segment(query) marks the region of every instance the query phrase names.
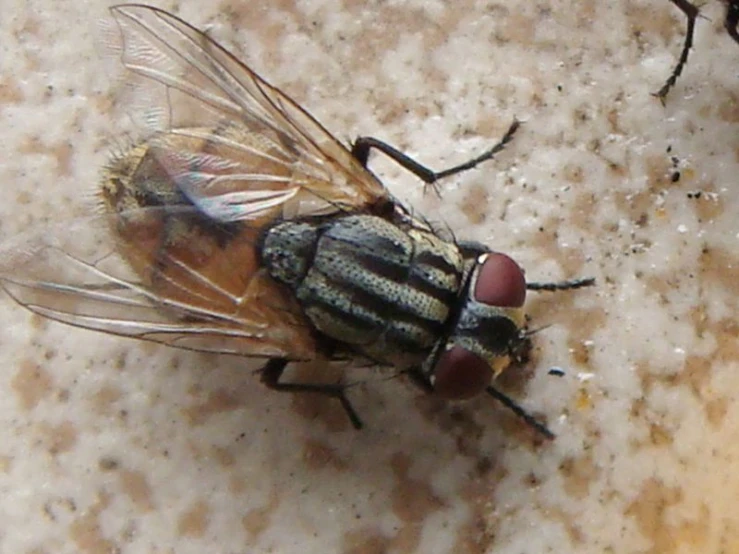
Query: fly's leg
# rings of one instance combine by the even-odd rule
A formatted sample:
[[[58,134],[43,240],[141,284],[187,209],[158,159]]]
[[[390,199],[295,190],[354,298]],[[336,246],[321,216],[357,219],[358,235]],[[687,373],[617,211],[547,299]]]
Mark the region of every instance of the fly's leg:
[[[485,390],[491,396],[497,400],[505,407],[512,411],[515,415],[521,419],[528,425],[548,439],[554,439],[555,435],[542,423],[537,420],[522,407],[509,397],[492,386],[488,386]],[[418,368],[413,368],[406,371],[412,383],[425,392],[429,393],[433,393],[434,389],[430,379]]]
[[[699,9],[687,0],[669,0],[684,13],[688,20],[685,39],[679,59],[670,76],[660,90],[653,94],[664,106],[665,98],[669,91],[675,84],[678,78],[681,74],[687,62],[690,49],[692,48],[696,21],[699,14]]]
[[[352,155],[366,168],[370,150],[373,148],[378,150],[429,185],[433,184],[440,179],[469,170],[486,161],[491,159],[511,141],[520,124],[519,120],[514,120],[502,139],[492,147],[473,159],[445,170],[436,172],[422,165],[390,145],[372,137],[359,137],[352,146]]]
[[[280,378],[289,362],[288,360],[277,358],[269,360],[265,366],[261,369],[261,381],[269,388],[276,391],[295,393],[313,393],[328,396],[339,400],[354,428],[358,430],[363,427],[362,421],[348,399],[345,394],[345,386],[341,385],[300,383],[281,383]]]
[[[739,0],[724,0],[726,4],[726,14],[724,22],[725,29],[734,40],[739,44],[739,31],[737,28],[739,24]]]
[[[548,439],[555,439],[554,433],[530,414],[521,406],[508,396],[492,386],[488,386],[485,390],[490,395],[524,421],[528,425]]]
[[[585,278],[581,279],[576,279],[550,283],[527,282],[525,287],[529,290],[540,291],[560,291],[577,289],[596,285],[595,284],[595,278]]]

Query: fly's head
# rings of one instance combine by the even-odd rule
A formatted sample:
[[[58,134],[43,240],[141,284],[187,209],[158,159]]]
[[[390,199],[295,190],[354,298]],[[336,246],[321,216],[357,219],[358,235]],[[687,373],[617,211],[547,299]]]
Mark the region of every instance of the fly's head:
[[[523,271],[516,262],[504,254],[493,252],[485,252],[477,255],[467,275],[466,282],[455,319],[448,334],[437,345],[432,354],[424,363],[423,372],[429,379],[436,393],[448,399],[468,399],[484,391],[495,377],[513,362],[519,361],[526,356],[530,342],[525,333],[526,318],[523,309],[526,296],[526,282]]]

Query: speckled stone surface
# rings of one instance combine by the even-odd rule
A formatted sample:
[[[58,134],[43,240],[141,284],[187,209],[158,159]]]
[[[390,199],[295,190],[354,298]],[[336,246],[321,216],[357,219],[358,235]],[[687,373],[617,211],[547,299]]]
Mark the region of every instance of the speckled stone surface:
[[[429,217],[446,222],[460,236],[480,240],[514,256],[535,281],[594,275],[598,288],[554,295],[531,295],[528,309],[539,332],[531,365],[523,376],[503,375],[501,386],[547,422],[559,437],[545,443],[487,398],[451,406],[421,395],[403,383],[356,369],[351,377],[367,382],[351,391],[368,429],[355,433],[333,401],[268,393],[244,360],[194,354],[65,327],[27,314],[4,295],[0,300],[0,542],[1,553],[461,553],[739,553],[739,476],[739,330],[736,319],[739,300],[739,47],[723,32],[721,3],[706,3],[689,64],[664,107],[649,94],[660,88],[679,52],[685,26],[682,15],[668,0],[551,2],[313,0],[160,3],[208,32],[304,105],[343,141],[361,134],[385,139],[437,170],[465,160],[500,138],[514,116],[526,123],[498,160],[443,183],[440,197],[425,195],[415,179],[380,158],[373,165],[394,193]],[[116,141],[117,81],[95,38],[108,3],[2,0],[0,26],[0,240],[40,225],[88,214],[99,173]],[[554,366],[566,370],[563,378],[546,374]]]

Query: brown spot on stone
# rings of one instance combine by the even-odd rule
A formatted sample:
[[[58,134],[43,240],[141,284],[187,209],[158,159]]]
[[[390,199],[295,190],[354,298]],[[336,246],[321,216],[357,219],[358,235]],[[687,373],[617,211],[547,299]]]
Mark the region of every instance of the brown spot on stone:
[[[623,134],[623,131],[620,126],[620,111],[614,108],[608,111],[607,116],[611,133],[616,134]]]
[[[327,443],[312,439],[305,439],[303,446],[303,459],[306,463],[307,467],[314,470],[318,469],[329,468],[336,470],[343,471],[347,469],[347,462],[338,456],[335,450]]]
[[[534,44],[536,35],[536,29],[538,22],[537,17],[523,12],[518,9],[513,9],[506,18],[506,25],[497,26],[497,38],[503,42],[510,42],[524,46],[530,46]]]
[[[118,546],[112,541],[106,538],[103,534],[99,520],[100,514],[111,504],[110,496],[104,493],[100,493],[98,500],[70,525],[69,532],[70,539],[76,546],[77,552],[87,554],[94,554],[118,552]]]
[[[69,176],[72,172],[71,164],[74,151],[72,144],[68,142],[65,142],[49,148],[49,153],[54,156],[59,174],[63,176]]]
[[[13,457],[10,456],[0,455],[0,472],[5,474],[9,473],[12,467]]]
[[[116,410],[115,405],[122,395],[122,392],[118,388],[108,385],[104,385],[93,395],[91,400],[93,409],[97,415],[111,416]]]
[[[271,493],[267,504],[261,508],[250,510],[247,514],[243,516],[241,522],[244,529],[249,535],[251,539],[258,539],[261,534],[267,529],[272,521],[272,516],[279,506],[278,494]]]
[[[11,79],[9,80],[4,80],[0,81],[0,105],[16,104],[20,103],[24,100],[24,96],[15,79]]]
[[[575,400],[575,409],[579,411],[588,411],[592,410],[593,406],[593,400],[590,393],[586,387],[584,385],[578,389]]]
[[[674,183],[671,178],[673,170],[671,161],[668,156],[658,155],[652,155],[645,158],[645,167],[648,180],[649,189],[641,194],[653,194],[661,190],[682,186],[679,182]],[[651,197],[649,202],[654,203]]]
[[[201,500],[194,503],[178,517],[178,522],[177,526],[179,535],[182,536],[199,538],[204,536],[208,526],[210,514],[210,507],[206,502]]]
[[[237,495],[241,494],[247,490],[249,482],[243,475],[231,475],[229,478],[229,490],[232,494]]]
[[[568,329],[567,346],[572,354],[572,361],[584,370],[589,369],[591,362],[591,350],[598,345],[588,342],[596,331],[603,328],[606,324],[608,316],[603,305],[585,309],[573,306],[579,296],[591,294],[593,289],[586,288],[580,290],[550,294],[542,293],[531,297],[526,306],[527,312],[534,328],[544,326],[555,323],[564,326]],[[577,272],[569,275],[578,275]]]
[[[11,382],[11,386],[16,394],[22,409],[26,411],[29,411],[36,407],[41,400],[50,396],[54,383],[52,378],[48,372],[40,366],[31,360],[25,359],[19,363],[18,369]]]
[[[565,458],[558,467],[563,478],[565,492],[572,497],[579,499],[584,499],[589,495],[591,484],[599,478],[601,471],[596,465],[590,452],[576,458],[572,457]]]
[[[140,512],[147,512],[153,509],[153,505],[151,497],[151,489],[148,483],[146,476],[142,473],[138,471],[128,470],[124,470],[120,472],[121,489],[126,494]]]
[[[61,453],[68,452],[77,443],[77,430],[73,423],[66,421],[53,426],[46,423],[39,424],[38,427],[47,451],[50,455],[55,456]]]
[[[711,326],[717,343],[717,348],[714,355],[716,360],[724,363],[729,362],[735,362],[739,361],[739,340],[736,339],[739,337],[739,322],[735,319],[724,319]]]
[[[13,34],[21,45],[24,41],[24,35],[29,35],[37,39],[43,38],[43,31],[44,27],[42,24],[40,19],[28,13],[24,18],[21,27]]]
[[[232,453],[228,450],[224,448],[220,447],[212,447],[212,453],[213,457],[216,461],[221,467],[232,467],[236,464],[236,459]]]
[[[726,200],[725,195],[719,194],[713,194],[713,187],[704,187],[701,191],[702,193],[699,198],[694,198],[691,204],[696,214],[699,223],[706,223],[715,221],[724,214],[726,206]]]
[[[651,423],[649,426],[649,438],[651,446],[666,447],[671,445],[674,441],[673,434],[662,425],[655,423]]]
[[[584,180],[585,173],[582,166],[569,163],[564,165],[562,169],[562,175],[565,180],[571,183],[576,184],[582,184]]]
[[[660,383],[668,387],[685,386],[702,402],[706,417],[712,424],[717,426],[721,424],[728,409],[728,400],[723,397],[714,397],[718,393],[714,391],[711,383],[718,357],[715,353],[708,357],[688,355],[681,370],[667,374],[656,374],[650,371],[649,365],[645,363],[637,364],[636,374],[640,377],[644,397],[648,396],[655,383]],[[668,444],[672,442],[672,437],[668,431],[655,423],[650,423],[650,437],[652,444]],[[632,406],[632,416],[643,419],[645,410],[643,402],[638,400]],[[733,341],[737,342],[735,334]],[[710,332],[710,326],[706,328]]]
[[[592,194],[586,193],[575,194],[571,207],[568,213],[567,222],[582,231],[584,235],[594,234],[598,231],[600,231],[601,223],[594,218],[595,208],[598,201]]]
[[[118,354],[114,359],[114,368],[119,371],[125,370],[127,366],[128,355],[129,351],[123,351]]]
[[[374,528],[366,527],[364,528],[350,531],[343,536],[341,552],[345,554],[386,554],[393,550],[393,541],[381,534],[379,530]]]
[[[668,554],[685,551],[696,552],[704,552],[710,526],[710,512],[707,506],[701,504],[696,516],[692,519],[684,514],[677,524],[672,516],[672,511],[684,501],[683,491],[678,487],[668,486],[659,479],[653,478],[644,482],[638,495],[626,509],[625,515],[633,520],[643,536],[651,541],[651,547],[646,551],[650,554]]]
[[[557,506],[547,506],[543,511],[547,514],[548,518],[556,522],[559,522],[565,530],[571,543],[575,545],[579,545],[584,543],[584,539],[583,532],[576,520],[574,520],[570,512],[563,509]]]
[[[725,421],[729,406],[728,398],[722,397],[721,398],[717,398],[706,401],[704,406],[707,420],[715,428],[721,427]]]
[[[24,205],[28,205],[32,203],[33,199],[30,193],[26,190],[22,190],[17,192],[15,200],[17,204]]]
[[[220,389],[210,393],[206,401],[199,404],[194,404],[182,410],[185,416],[186,416],[190,425],[195,426],[202,425],[212,416],[233,411],[241,407],[242,405],[239,399],[225,389]]]
[[[491,516],[478,511],[474,515],[470,522],[464,525],[459,526],[455,533],[456,538],[453,546],[450,551],[456,554],[476,554],[493,551],[496,536],[495,529],[490,523]]]
[[[703,281],[703,287],[718,286],[724,289],[728,292],[733,304],[736,305],[739,294],[739,281],[736,277],[739,266],[739,260],[736,254],[721,248],[710,248],[706,246],[703,250],[699,259],[700,274]]]
[[[648,4],[643,6],[638,4],[627,4],[625,7],[631,33],[642,41],[649,40],[653,37],[660,37],[665,45],[676,42],[678,37],[684,31],[685,21],[682,12],[676,9],[669,9],[667,5]]]
[[[558,218],[550,218],[543,222],[538,233],[532,236],[529,242],[530,247],[538,249],[542,253],[542,257],[553,261],[561,265],[566,276],[580,275],[586,260],[586,255],[582,249],[575,247],[562,248],[559,242],[558,230],[562,224],[562,220]],[[537,301],[549,297],[555,297],[558,302],[563,300],[570,295],[565,294],[547,295],[540,294],[530,297]],[[541,277],[534,276],[529,272],[526,280],[535,281],[542,281]],[[581,218],[580,223],[586,226],[590,225]]]
[[[27,136],[21,141],[19,141],[17,149],[20,154],[42,154],[47,153],[46,145],[43,144],[39,136]]]
[[[739,97],[736,93],[727,90],[723,101],[719,102],[717,109],[718,118],[723,121],[729,123],[735,123],[739,122]]]
[[[710,382],[712,374],[712,361],[703,357],[688,355],[682,370],[679,374],[679,383],[687,384],[696,397],[701,398],[706,387]]]
[[[590,349],[586,343],[582,341],[578,341],[568,345],[572,356],[572,360],[580,367],[588,367],[590,360]]]
[[[110,472],[118,470],[120,464],[116,459],[108,457],[102,457],[98,462],[98,466],[102,472]]]
[[[477,225],[482,223],[486,220],[489,209],[489,194],[487,186],[471,185],[462,202],[460,208],[467,218],[468,222],[472,225]]]
[[[406,453],[396,453],[389,463],[398,483],[392,493],[392,511],[404,523],[393,541],[394,548],[401,552],[411,552],[416,550],[419,544],[423,521],[433,513],[445,507],[445,502],[434,493],[429,483],[410,477],[408,473],[412,462]]]

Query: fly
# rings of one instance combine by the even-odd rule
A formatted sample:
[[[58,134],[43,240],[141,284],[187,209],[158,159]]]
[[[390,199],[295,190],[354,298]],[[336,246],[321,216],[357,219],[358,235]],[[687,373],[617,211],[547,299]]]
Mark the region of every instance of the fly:
[[[99,189],[100,214],[34,233],[1,248],[0,283],[17,303],[38,314],[70,325],[199,351],[263,359],[262,382],[273,390],[322,394],[339,400],[354,427],[363,425],[345,393],[345,385],[284,382],[281,375],[289,363],[321,359],[356,359],[397,368],[423,389],[453,400],[488,392],[549,438],[553,433],[490,384],[499,373],[522,356],[530,342],[523,307],[527,290],[563,291],[593,285],[593,278],[547,284],[526,282],[523,270],[508,256],[479,244],[446,239],[403,207],[366,167],[371,149],[381,151],[429,185],[489,160],[510,141],[519,125],[515,121],[500,142],[473,160],[440,172],[432,172],[385,143],[371,138],[360,138],[348,150],[293,100],[271,85],[207,35],[172,14],[154,7],[130,4],[110,8],[121,37],[121,61],[131,77],[159,88],[165,103],[152,108],[146,119],[156,125],[147,138],[112,157]],[[82,234],[97,239],[92,249],[78,240]]]

